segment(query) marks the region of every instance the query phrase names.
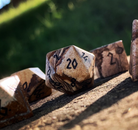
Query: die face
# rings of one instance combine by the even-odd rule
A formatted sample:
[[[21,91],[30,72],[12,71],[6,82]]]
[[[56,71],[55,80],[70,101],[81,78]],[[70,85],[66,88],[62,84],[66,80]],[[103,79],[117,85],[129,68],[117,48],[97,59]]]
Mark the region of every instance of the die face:
[[[11,102],[14,101],[16,101],[15,97],[14,99],[14,94],[16,90],[16,88],[18,85],[20,81],[18,77],[16,75],[15,77],[7,78],[6,78],[2,80],[0,80],[1,81],[0,84],[1,89],[0,93],[1,97],[0,100],[1,98],[1,106],[5,107],[6,106]]]
[[[80,49],[74,46],[71,46],[63,57],[62,59],[62,63],[57,66],[56,67],[56,73],[61,76],[67,75],[69,77],[77,79],[75,80],[79,82],[85,81],[84,80],[92,77],[91,73],[93,65],[94,65],[93,58],[94,60],[94,56],[89,54],[86,54],[85,56],[86,51]],[[81,56],[85,55],[84,56],[84,57]]]
[[[94,73],[95,79],[102,78],[104,78],[118,73],[121,72],[128,70],[128,65],[129,67],[127,57],[123,44],[121,39],[120,41],[114,42],[116,43],[109,44],[105,46],[89,51],[92,52],[94,54],[95,54],[96,59],[95,62],[95,71]]]
[[[131,43],[130,58],[130,62],[129,71],[132,77],[132,78],[133,81],[137,81],[138,79],[138,20],[134,20],[132,26],[132,39]]]
[[[52,91],[51,88],[47,87],[45,83],[45,80],[41,80],[40,84],[39,84],[33,92],[29,97],[28,100],[30,103],[36,101],[37,101],[50,95],[51,95]]]
[[[25,96],[24,92],[21,88],[20,84],[20,80],[19,80],[18,76],[13,76],[0,80],[0,128],[1,128],[7,125],[17,122],[21,120],[26,119],[32,116],[33,115],[28,102],[26,97]]]
[[[48,88],[45,84],[45,74],[38,68],[31,68],[27,69],[14,73],[19,76],[21,83],[21,85],[26,94],[27,98],[28,96],[28,101],[31,102],[33,102],[41,99],[45,97],[50,95],[52,92],[51,88]]]
[[[63,92],[68,93],[72,93],[81,89],[85,85],[80,84],[82,83],[89,80],[87,79],[91,79],[89,83],[90,84],[92,85],[93,77],[94,62],[95,58],[93,54],[90,53],[75,46],[71,46],[69,47],[63,48],[59,50],[48,53],[46,59],[46,85]],[[86,87],[88,84],[88,83],[84,83],[87,84]]]

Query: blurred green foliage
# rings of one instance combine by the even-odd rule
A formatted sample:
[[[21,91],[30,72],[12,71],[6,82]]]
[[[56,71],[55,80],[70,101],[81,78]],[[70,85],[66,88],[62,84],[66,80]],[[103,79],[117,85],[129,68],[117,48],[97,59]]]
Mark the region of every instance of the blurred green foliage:
[[[44,2],[38,6],[21,14],[10,20],[4,23],[4,22],[0,24],[0,76],[1,78],[15,72],[25,68],[34,67],[38,67],[45,72],[45,57],[47,52],[63,47],[68,46],[73,44],[88,51],[100,46],[114,42],[122,39],[127,53],[128,55],[130,50],[132,21],[136,18],[138,18],[138,1],[122,0],[117,0],[113,1],[109,0],[100,1],[92,0],[50,0]],[[18,8],[15,10],[19,11]]]

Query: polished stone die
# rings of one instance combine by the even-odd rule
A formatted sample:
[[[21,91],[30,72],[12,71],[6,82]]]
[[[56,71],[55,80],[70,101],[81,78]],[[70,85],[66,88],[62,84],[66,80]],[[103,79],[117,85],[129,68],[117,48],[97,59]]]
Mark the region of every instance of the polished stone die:
[[[57,50],[50,52],[46,55],[46,84],[47,86],[65,93],[69,94],[73,94],[73,93],[86,88],[91,87],[93,86],[94,74],[94,70],[95,56],[91,53],[84,50],[73,45],[68,47],[67,47]]]
[[[108,77],[118,73],[123,72],[128,70],[129,66],[126,53],[124,48],[122,40],[116,42],[100,47],[90,51],[91,52],[95,55],[96,59],[95,60],[95,64],[94,75],[95,79]]]
[[[52,93],[52,92],[51,88],[47,87],[45,84],[45,75],[39,68],[35,67],[36,68],[30,68],[19,71],[13,74],[14,76],[15,74],[19,77],[21,84],[22,87],[25,92],[29,102],[33,102],[39,100],[48,96]]]
[[[34,115],[33,114],[30,108],[30,106],[23,90],[21,86],[20,80],[18,76],[17,75],[13,75],[15,76],[12,76],[5,78],[1,80],[0,81],[0,128],[25,119],[29,118]]]

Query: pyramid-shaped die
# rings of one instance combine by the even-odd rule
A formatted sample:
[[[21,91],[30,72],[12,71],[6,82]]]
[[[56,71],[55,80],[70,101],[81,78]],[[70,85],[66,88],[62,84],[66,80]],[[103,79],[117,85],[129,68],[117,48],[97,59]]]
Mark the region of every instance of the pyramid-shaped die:
[[[77,91],[82,89],[86,89],[87,87],[91,87],[93,86],[94,74],[94,69],[95,57],[93,54],[86,51],[73,45],[68,47],[67,47],[57,50],[50,52],[46,55],[46,85],[50,87],[60,91],[68,94],[72,94]]]
[[[17,122],[21,120],[26,119],[32,116],[33,114],[31,110],[27,99],[23,90],[22,90],[19,77],[17,75],[13,75],[15,76],[8,77],[1,80],[0,81],[0,128],[1,128],[10,124]]]
[[[132,39],[131,43],[130,58],[130,62],[129,71],[132,77],[133,82],[134,81],[138,81],[138,20],[134,20],[132,26]]]
[[[36,68],[30,68],[19,71],[13,74],[14,75],[18,75],[19,79],[20,79],[21,85],[27,96],[29,102],[33,102],[43,98],[50,95],[52,92],[51,88],[47,87],[45,84],[45,75],[39,68],[35,67]]]

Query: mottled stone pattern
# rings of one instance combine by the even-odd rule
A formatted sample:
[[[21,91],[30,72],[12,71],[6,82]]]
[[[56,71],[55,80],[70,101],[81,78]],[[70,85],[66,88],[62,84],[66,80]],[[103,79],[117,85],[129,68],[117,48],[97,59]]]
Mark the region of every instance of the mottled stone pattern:
[[[2,128],[3,127],[19,121],[25,119],[30,118],[33,114],[30,108],[30,106],[23,90],[20,85],[20,80],[18,76],[16,75],[14,76],[13,76],[0,80],[0,128]]]
[[[91,87],[93,86],[94,74],[93,76],[94,69],[95,57],[93,54],[79,48],[73,45],[68,47],[67,47],[57,50],[50,52],[46,55],[46,85],[52,88],[68,94],[73,94],[73,93],[86,88]]]
[[[29,102],[33,102],[41,99],[50,95],[52,92],[51,88],[47,87],[45,84],[45,74],[38,68],[27,68],[29,69],[22,70],[13,74],[14,76],[15,74],[19,76],[21,83],[22,88],[23,88],[27,96]]]
[[[96,59],[95,60],[95,64],[94,75],[95,79],[108,77],[109,76],[116,74],[120,72],[124,72],[124,71],[128,70],[129,66],[128,64],[127,57],[122,41],[121,39],[120,41],[118,41],[114,43],[112,43],[90,51],[91,52],[95,55]]]
[[[137,81],[138,79],[138,20],[134,20],[132,26],[132,39],[131,43],[130,58],[130,64],[129,71],[132,77],[132,78],[133,81]]]

